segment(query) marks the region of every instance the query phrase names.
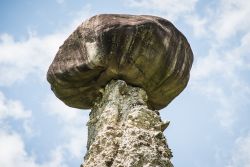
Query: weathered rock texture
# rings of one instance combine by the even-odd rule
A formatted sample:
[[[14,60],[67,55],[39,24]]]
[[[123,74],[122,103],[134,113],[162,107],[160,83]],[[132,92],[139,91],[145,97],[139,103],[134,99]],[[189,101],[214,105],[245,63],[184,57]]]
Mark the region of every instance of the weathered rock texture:
[[[153,16],[118,15],[112,14],[96,15],[79,26],[69,37],[60,48],[54,60],[49,69],[47,77],[56,96],[69,106],[77,108],[87,109],[92,107],[97,96],[101,96],[100,88],[104,88],[107,83],[113,79],[120,79],[131,85],[141,87],[147,92],[149,106],[154,109],[160,109],[164,107],[185,88],[189,79],[189,73],[193,59],[193,55],[190,47],[184,35],[176,29],[174,25],[165,19]]]
[[[127,85],[124,81],[119,80],[117,81],[112,81],[105,87],[102,98],[98,99],[94,104],[94,106],[90,114],[90,119],[88,123],[89,130],[88,143],[88,151],[85,157],[85,161],[82,167],[172,167],[170,160],[172,156],[171,152],[167,145],[165,137],[163,136],[163,132],[167,127],[169,122],[163,122],[160,117],[158,111],[150,110],[147,105],[148,98],[146,92],[140,88]]]
[[[154,109],[160,109],[164,107],[174,99],[186,86],[189,79],[189,74],[193,59],[193,55],[189,44],[184,36],[168,21],[159,17],[151,16],[116,15],[115,14],[94,16],[79,26],[69,37],[60,48],[47,73],[47,78],[55,95],[69,106],[77,108],[92,109],[89,122],[88,150],[83,167],[168,167],[172,166],[170,159],[172,155],[167,145],[166,140],[163,134],[164,129],[168,126],[168,122],[162,122],[158,112]]]

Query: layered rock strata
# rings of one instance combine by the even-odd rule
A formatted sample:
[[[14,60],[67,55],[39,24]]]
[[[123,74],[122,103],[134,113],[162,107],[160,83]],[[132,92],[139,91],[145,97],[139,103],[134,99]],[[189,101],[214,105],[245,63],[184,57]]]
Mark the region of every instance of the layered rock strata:
[[[186,86],[189,79],[189,73],[193,59],[192,51],[188,42],[184,35],[171,23],[163,18],[152,16],[123,15],[113,14],[105,14],[95,16],[86,21],[77,28],[68,38],[60,48],[55,58],[48,71],[47,77],[52,89],[56,96],[69,106],[77,108],[87,109],[91,108],[96,97],[101,95],[99,89],[104,87],[111,79],[120,79],[125,81],[131,85],[143,88],[148,94],[148,102],[153,109],[161,109],[171,102]]]

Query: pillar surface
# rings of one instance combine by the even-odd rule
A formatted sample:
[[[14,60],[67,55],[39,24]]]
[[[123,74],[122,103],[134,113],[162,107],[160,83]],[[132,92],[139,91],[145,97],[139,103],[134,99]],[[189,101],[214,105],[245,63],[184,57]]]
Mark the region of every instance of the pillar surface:
[[[147,94],[143,89],[127,85],[125,81],[119,80],[112,80],[102,91],[102,98],[97,99],[90,113],[90,117],[88,123],[88,135],[87,152],[84,158],[84,163],[80,166],[87,167],[171,167],[173,166],[170,161],[172,154],[168,147],[166,139],[163,134],[163,132],[168,126],[169,122],[163,122],[161,119],[158,111],[149,109],[147,102]]]

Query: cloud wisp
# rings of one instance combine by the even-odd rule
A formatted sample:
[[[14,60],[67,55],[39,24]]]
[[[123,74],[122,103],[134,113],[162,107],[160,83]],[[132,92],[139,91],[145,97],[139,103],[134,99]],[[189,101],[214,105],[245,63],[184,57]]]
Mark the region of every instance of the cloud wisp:
[[[225,167],[249,167],[250,165],[250,136],[248,133],[248,135],[240,137],[236,139],[234,148],[232,154],[231,160],[230,160],[228,165]]]
[[[75,17],[68,26],[61,29],[51,34],[43,36],[35,35],[38,33],[29,33],[29,36],[24,40],[17,40],[10,34],[0,34],[0,86],[11,86],[15,83],[20,81],[25,82],[25,80],[29,75],[33,74],[37,76],[45,76],[49,65],[54,57],[59,47],[70,33],[83,21],[91,14],[90,10],[91,10],[90,6],[86,4],[80,12],[75,12]]]
[[[8,99],[0,91],[0,123],[1,127],[0,134],[0,166],[11,167],[17,166],[38,167],[54,167],[63,165],[62,162],[62,152],[59,152],[59,150],[50,152],[51,156],[50,160],[42,164],[36,163],[36,159],[34,155],[29,155],[25,148],[25,143],[22,136],[26,134],[21,134],[20,130],[18,131],[13,128],[11,123],[9,123],[11,119],[14,119],[18,125],[25,131],[28,129],[33,129],[26,124],[32,119],[32,110],[26,110],[20,101],[16,100]]]
[[[191,13],[194,9],[195,5],[198,0],[127,0],[127,2],[126,4],[131,7],[139,9],[143,9],[147,11],[155,12],[156,13],[160,13],[161,15],[166,17],[172,20],[175,20],[184,15]]]

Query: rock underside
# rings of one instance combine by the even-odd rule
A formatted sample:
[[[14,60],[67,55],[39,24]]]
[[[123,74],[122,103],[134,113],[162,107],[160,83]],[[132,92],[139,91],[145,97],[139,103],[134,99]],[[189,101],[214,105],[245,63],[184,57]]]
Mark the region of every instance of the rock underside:
[[[141,87],[147,92],[149,105],[153,109],[161,109],[171,102],[186,86],[189,79],[189,73],[193,59],[193,53],[187,40],[183,34],[170,22],[162,18],[153,16],[135,15],[101,14],[91,18],[79,26],[68,38],[60,48],[55,58],[48,71],[47,78],[51,85],[51,87],[56,96],[69,106],[77,108],[87,109],[91,108],[96,97],[101,95],[100,88],[104,88],[107,83],[114,79],[120,79],[131,85]]]
[[[171,167],[173,166],[170,161],[172,154],[168,147],[167,142],[162,132],[168,127],[169,122],[163,122],[161,119],[158,111],[149,109],[147,103],[148,98],[146,92],[140,88],[127,85],[125,81],[119,80],[112,80],[102,91],[102,97],[96,100],[90,114],[90,119],[88,123],[88,138],[87,153],[85,156],[85,162],[81,165],[84,167]]]

